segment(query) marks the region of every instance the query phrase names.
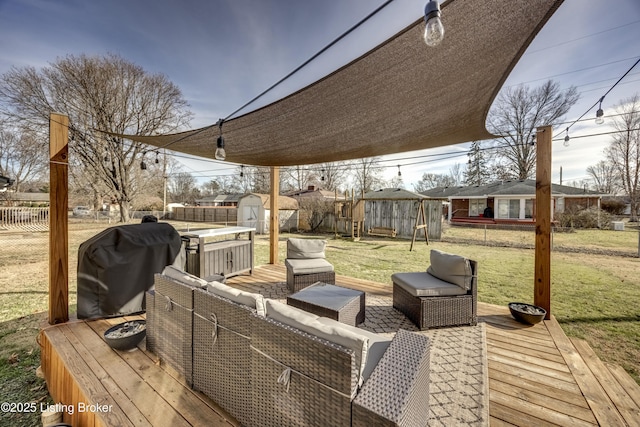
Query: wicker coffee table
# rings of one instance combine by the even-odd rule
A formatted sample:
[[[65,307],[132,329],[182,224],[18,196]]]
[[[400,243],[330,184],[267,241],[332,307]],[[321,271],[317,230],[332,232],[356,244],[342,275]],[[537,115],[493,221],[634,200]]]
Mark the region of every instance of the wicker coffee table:
[[[334,285],[321,282],[317,282],[287,297],[287,304],[317,315],[334,319],[340,322],[355,326],[365,321],[365,293],[363,292]]]

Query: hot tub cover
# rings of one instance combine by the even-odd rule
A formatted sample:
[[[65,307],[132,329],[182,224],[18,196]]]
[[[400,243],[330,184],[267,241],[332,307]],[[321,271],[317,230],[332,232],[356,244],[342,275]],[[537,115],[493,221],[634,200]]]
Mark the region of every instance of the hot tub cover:
[[[160,273],[166,266],[174,263],[181,250],[181,239],[179,234],[171,225],[164,223],[143,223],[139,224],[116,226],[105,230],[81,244],[78,251],[77,306],[77,315],[79,319],[117,316],[138,312],[145,310],[144,292],[152,288],[155,273]]]

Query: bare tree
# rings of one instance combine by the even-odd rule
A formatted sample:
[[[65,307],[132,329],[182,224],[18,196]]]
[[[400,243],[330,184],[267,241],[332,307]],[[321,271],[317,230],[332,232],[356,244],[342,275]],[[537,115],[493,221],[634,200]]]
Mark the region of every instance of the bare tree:
[[[463,184],[464,182],[464,172],[460,163],[455,163],[454,165],[450,167],[449,172],[449,176],[451,180],[455,186],[459,186]]]
[[[527,179],[534,175],[536,162],[534,140],[537,127],[556,124],[578,100],[579,96],[575,87],[562,91],[558,83],[549,80],[540,87],[531,89],[527,86],[510,87],[500,94],[491,110],[487,121],[489,130],[500,137],[495,141],[496,154],[504,160],[512,179]]]
[[[631,221],[637,221],[640,204],[640,109],[640,96],[636,94],[630,98],[624,100],[616,107],[616,111],[619,115],[613,118],[612,124],[617,131],[612,137],[613,141],[606,150],[607,159],[612,163],[621,186],[625,194],[629,199],[631,207]]]
[[[307,189],[310,184],[319,182],[319,178],[318,173],[313,169],[306,166],[299,166],[283,167],[281,170],[281,185],[285,191],[288,190],[298,191]]]
[[[352,168],[352,162],[346,161],[324,163],[317,166],[320,168],[321,180],[320,185],[323,189],[340,192],[343,187],[346,183],[348,173]]]
[[[13,68],[0,78],[0,112],[8,118],[29,127],[32,131],[47,132],[50,112],[55,111],[67,114],[69,119],[71,165],[70,170],[80,180],[83,175],[96,177],[85,182],[99,194],[105,186],[120,206],[121,221],[127,221],[131,202],[139,191],[144,180],[139,172],[142,160],[150,161],[151,155],[144,159],[144,154],[150,152],[149,148],[139,143],[127,141],[116,135],[129,133],[146,135],[172,132],[188,124],[191,114],[179,88],[170,82],[162,75],[150,75],[141,68],[116,55],[109,55],[102,57],[76,56],[70,55],[55,62],[40,71],[32,67]]]
[[[450,187],[456,185],[453,179],[450,175],[444,174],[424,173],[420,181],[419,181],[413,185],[415,192],[422,192],[433,188],[442,187]]]
[[[14,129],[10,130],[0,126],[0,174],[9,177],[14,180],[13,189],[18,192],[23,191],[27,184],[37,182],[43,178],[47,164],[47,151],[45,142],[34,133],[27,130]]]
[[[170,199],[176,202],[187,204],[194,204],[196,200],[200,195],[195,178],[191,174],[184,172],[179,172],[174,174],[170,178],[168,188],[169,189]]]
[[[380,166],[378,165],[379,157],[373,157],[371,158],[366,158],[355,160],[353,163],[353,174],[356,187],[356,191],[360,194],[373,190],[383,185],[384,181],[381,176]]]
[[[603,160],[601,160],[595,165],[587,167],[586,171],[593,181],[596,190],[603,194],[615,195],[617,188],[617,178],[614,164]]]

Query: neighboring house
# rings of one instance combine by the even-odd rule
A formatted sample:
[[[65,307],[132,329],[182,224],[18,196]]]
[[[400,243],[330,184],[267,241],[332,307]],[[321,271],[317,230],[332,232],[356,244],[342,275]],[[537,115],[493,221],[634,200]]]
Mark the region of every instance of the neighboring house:
[[[255,227],[258,234],[269,234],[270,206],[270,196],[266,194],[249,193],[242,196],[238,202],[238,226]],[[279,213],[279,221],[280,229],[289,231],[298,229],[298,212],[299,206],[297,200],[286,196],[281,195],[278,199]]]
[[[50,199],[49,193],[44,193],[40,192],[36,193],[5,191],[0,196],[0,205],[7,206],[48,206]]]
[[[487,223],[505,223],[530,224],[535,222],[536,202],[536,180],[515,180],[497,182],[479,186],[457,187],[439,187],[420,193],[431,199],[445,199],[449,201],[449,206],[447,217],[450,222],[474,223],[480,222]],[[552,219],[555,214],[570,210],[594,207],[600,207],[601,198],[604,194],[581,188],[552,184]],[[491,212],[484,211],[489,208]]]
[[[242,196],[242,194],[218,194],[214,195],[208,196],[201,199],[196,199],[195,202],[197,206],[237,206],[239,200]]]

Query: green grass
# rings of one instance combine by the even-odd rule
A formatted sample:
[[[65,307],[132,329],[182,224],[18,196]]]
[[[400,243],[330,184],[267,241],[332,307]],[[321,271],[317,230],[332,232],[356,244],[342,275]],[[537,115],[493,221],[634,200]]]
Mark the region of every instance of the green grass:
[[[0,426],[19,426],[29,427],[41,424],[40,406],[53,403],[48,393],[45,381],[36,375],[36,370],[40,364],[40,350],[36,338],[45,317],[41,315],[35,315],[14,319],[0,324],[0,385],[0,402],[20,404],[27,404],[28,411],[4,412],[0,413]],[[34,407],[38,410],[33,412]]]

